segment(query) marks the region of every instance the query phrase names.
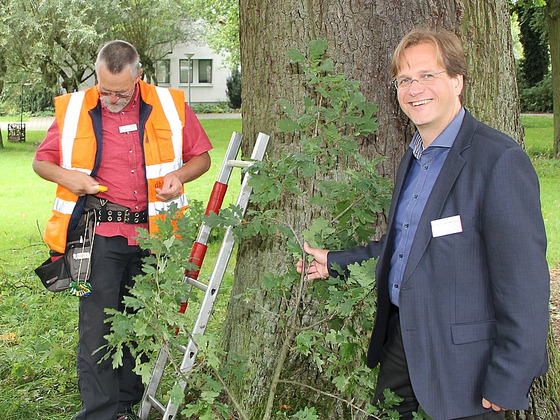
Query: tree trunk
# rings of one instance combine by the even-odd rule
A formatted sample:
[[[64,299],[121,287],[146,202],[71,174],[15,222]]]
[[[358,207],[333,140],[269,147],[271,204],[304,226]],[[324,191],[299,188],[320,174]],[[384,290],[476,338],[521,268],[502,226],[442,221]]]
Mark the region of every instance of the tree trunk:
[[[407,2],[395,2],[388,0],[339,0],[335,2],[319,0],[240,0],[240,35],[241,43],[244,155],[248,156],[259,131],[271,135],[267,158],[274,161],[283,150],[289,150],[297,146],[299,137],[278,131],[276,123],[283,115],[278,101],[282,98],[292,104],[302,104],[304,92],[300,76],[285,54],[290,49],[304,50],[308,43],[319,38],[327,40],[329,47],[328,54],[339,72],[346,73],[349,79],[361,81],[361,90],[369,101],[378,104],[379,131],[360,142],[360,151],[369,158],[387,157],[379,166],[380,173],[394,179],[397,166],[411,138],[415,127],[400,110],[391,83],[389,65],[392,52],[404,34],[417,24],[454,30],[462,39],[468,59],[467,88],[465,94],[466,106],[475,116],[522,142],[522,132],[511,42],[507,1],[451,0],[414,0]],[[273,315],[282,311],[280,300],[266,292],[262,285],[264,277],[281,274],[294,267],[295,262],[286,249],[285,240],[266,238],[257,238],[240,243],[234,284],[223,330],[223,345],[229,353],[245,355],[249,360],[243,384],[230,378],[228,384],[250,419],[261,420],[266,409],[269,388],[281,353],[280,349],[291,330]],[[303,407],[307,404],[318,407],[320,419],[356,418],[345,405],[302,388],[281,384],[274,402],[275,412],[280,406]],[[317,389],[324,385],[324,374],[313,368],[313,364],[300,355],[289,353],[281,377],[286,380],[296,380]],[[285,221],[298,228],[307,226],[315,209],[309,206],[307,196],[284,202],[281,208]],[[300,318],[316,316],[314,302],[307,302],[307,312]],[[256,290],[249,301],[235,297],[249,289]]]
[[[554,123],[554,141],[553,139],[554,155],[560,158],[560,0],[547,0],[546,5],[546,10],[548,26],[550,52],[552,68],[553,103]]]

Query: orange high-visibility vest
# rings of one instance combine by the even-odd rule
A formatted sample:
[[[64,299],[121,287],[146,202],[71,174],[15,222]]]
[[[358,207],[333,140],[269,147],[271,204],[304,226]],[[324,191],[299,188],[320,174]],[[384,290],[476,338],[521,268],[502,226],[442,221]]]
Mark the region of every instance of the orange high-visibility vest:
[[[139,128],[139,132],[143,134],[143,145],[148,195],[147,199],[150,231],[156,229],[155,222],[160,217],[160,212],[167,210],[174,203],[182,210],[188,205],[184,192],[177,198],[163,202],[156,197],[155,187],[161,187],[165,175],[182,167],[183,128],[185,123],[185,100],[183,91],[157,87],[139,80],[141,101],[152,107],[151,111],[144,126]],[[94,128],[101,132],[101,119],[91,117],[90,111],[98,106],[99,96],[96,86],[87,90],[64,95],[55,98],[55,116],[60,132],[60,140],[61,166],[66,169],[82,171],[90,175],[96,171],[97,141]],[[52,250],[64,253],[68,228],[73,215],[82,211],[83,207],[76,204],[81,198],[62,186],[58,185],[51,217],[47,223],[43,239]]]

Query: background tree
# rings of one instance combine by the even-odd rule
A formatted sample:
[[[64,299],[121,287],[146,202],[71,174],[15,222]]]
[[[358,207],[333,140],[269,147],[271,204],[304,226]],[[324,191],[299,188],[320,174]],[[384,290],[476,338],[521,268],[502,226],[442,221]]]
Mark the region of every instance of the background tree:
[[[184,0],[185,6],[188,10],[192,20],[205,22],[202,28],[204,32],[206,40],[212,49],[225,57],[225,61],[232,70],[238,68],[240,63],[239,24],[239,2],[236,0]]]
[[[269,162],[277,161],[284,150],[297,150],[301,140],[298,134],[281,132],[275,124],[283,114],[280,98],[291,104],[302,104],[305,94],[300,67],[289,63],[285,52],[294,48],[302,51],[309,41],[319,38],[326,39],[336,68],[351,79],[361,81],[360,89],[368,100],[379,105],[378,113],[379,129],[375,134],[360,138],[358,146],[363,155],[373,159],[383,156],[387,159],[377,167],[382,174],[394,179],[397,165],[410,140],[414,128],[398,107],[395,94],[390,85],[389,64],[391,53],[404,34],[415,25],[452,29],[462,38],[467,55],[468,73],[465,94],[466,105],[476,117],[522,141],[514,62],[512,53],[507,1],[481,2],[475,0],[433,1],[417,0],[400,5],[387,1],[361,1],[343,0],[335,3],[313,0],[305,2],[294,0],[279,2],[268,0],[242,0],[240,4],[241,52],[243,95],[243,132],[247,142],[243,148],[247,156],[259,130],[272,135],[269,153]],[[234,285],[224,327],[223,342],[230,355],[239,354],[247,356],[249,373],[242,382],[230,380],[229,384],[252,419],[261,419],[274,369],[279,360],[280,332],[285,330],[280,318],[268,316],[280,310],[280,298],[264,289],[263,284],[271,281],[270,276],[280,277],[295,266],[294,258],[288,253],[285,237],[257,237],[240,243]],[[312,182],[307,193],[296,196],[287,195],[278,205],[283,221],[302,231],[322,209],[309,201],[315,192]],[[281,377],[313,387],[323,383],[328,374],[319,371],[302,353],[292,352]],[[317,392],[284,383],[274,406],[295,407],[321,399]],[[337,403],[323,406],[318,418],[343,418],[344,407]],[[309,321],[321,316],[310,298],[304,299],[303,314],[299,319]],[[250,300],[238,299],[248,288],[255,291]],[[382,218],[376,231],[383,232]],[[299,290],[292,290],[292,295],[297,295]]]
[[[105,38],[111,27],[117,2],[93,1],[51,0],[43,2],[28,1],[24,2],[7,0],[2,16],[2,22],[8,28],[5,49],[8,65],[6,76],[15,81],[33,83],[53,93],[57,93],[57,85],[67,91],[77,90],[78,86],[92,76],[93,60],[100,44]]]
[[[196,32],[188,17],[188,11],[180,0],[125,0],[119,2],[119,21],[112,27],[111,38],[122,39],[131,43],[138,50],[144,73],[144,79],[151,83],[157,83],[155,75],[156,63],[172,51],[176,44],[196,40]]]
[[[171,51],[176,44],[193,39],[195,31],[189,22],[184,3],[179,0],[160,0],[156,1],[134,0],[119,1],[111,0],[63,0],[27,1],[3,0],[2,14],[0,18],[0,28],[2,51],[0,58],[0,80],[12,82],[18,99],[22,83],[32,83],[29,94],[34,105],[43,101],[52,103],[52,96],[64,92],[76,91],[82,83],[94,76],[94,64],[98,50],[104,42],[113,39],[124,39],[135,45],[140,55],[146,79],[154,82],[155,63]]]
[[[544,13],[545,5],[537,0],[520,0],[513,3],[512,10],[517,14],[520,30],[520,41],[522,45],[524,57],[521,60],[520,64],[523,76],[523,80],[527,87],[532,87],[542,80],[549,70],[549,57],[546,20]]]
[[[230,106],[234,109],[239,109],[242,103],[241,90],[241,74],[238,69],[234,69],[229,77],[227,78],[226,83],[227,88],[226,92],[229,102]]]

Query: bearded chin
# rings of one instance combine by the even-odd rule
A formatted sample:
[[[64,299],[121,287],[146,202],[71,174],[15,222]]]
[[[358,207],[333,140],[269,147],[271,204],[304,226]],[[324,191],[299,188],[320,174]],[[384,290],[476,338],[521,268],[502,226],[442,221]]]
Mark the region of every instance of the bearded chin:
[[[115,103],[111,102],[108,97],[102,97],[101,99],[103,104],[108,111],[115,113],[122,111],[125,108],[129,101],[128,99],[122,98],[118,99]]]

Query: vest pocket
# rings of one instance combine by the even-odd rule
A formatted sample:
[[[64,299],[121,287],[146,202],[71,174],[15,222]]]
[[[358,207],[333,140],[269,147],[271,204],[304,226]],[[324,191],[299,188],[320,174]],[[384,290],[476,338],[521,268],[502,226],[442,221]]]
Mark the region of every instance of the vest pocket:
[[[144,141],[144,152],[146,161],[146,165],[150,165],[174,161],[175,157],[172,139],[172,131],[169,129],[161,128],[147,127],[145,140]]]

